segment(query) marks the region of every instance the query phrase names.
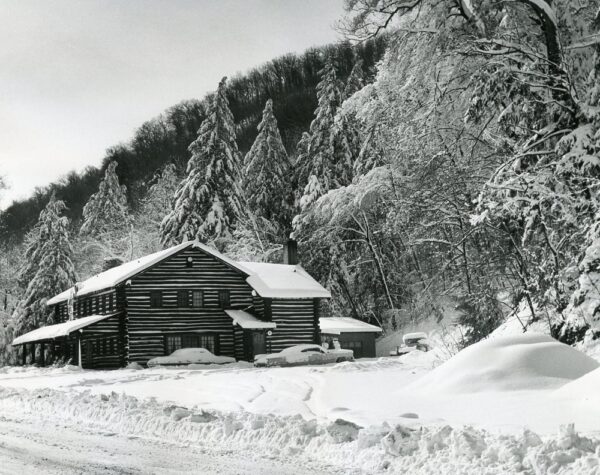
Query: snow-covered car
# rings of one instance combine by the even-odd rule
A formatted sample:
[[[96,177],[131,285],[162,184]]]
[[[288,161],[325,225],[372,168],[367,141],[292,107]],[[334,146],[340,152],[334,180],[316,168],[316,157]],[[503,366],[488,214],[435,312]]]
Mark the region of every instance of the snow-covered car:
[[[225,356],[218,356],[203,348],[186,348],[176,350],[168,356],[156,357],[147,362],[147,367],[162,366],[170,366],[196,364],[221,364],[234,363],[236,359]]]
[[[287,348],[278,353],[257,355],[254,361],[254,365],[258,367],[275,366],[314,365],[340,362],[345,361],[354,361],[353,351],[345,349],[327,349],[315,344],[304,344]]]
[[[426,352],[430,350],[431,346],[427,338],[427,334],[423,332],[415,332],[403,335],[403,345],[396,347],[394,350],[390,351],[390,356],[401,356],[405,354],[410,353],[414,351],[421,351]]]

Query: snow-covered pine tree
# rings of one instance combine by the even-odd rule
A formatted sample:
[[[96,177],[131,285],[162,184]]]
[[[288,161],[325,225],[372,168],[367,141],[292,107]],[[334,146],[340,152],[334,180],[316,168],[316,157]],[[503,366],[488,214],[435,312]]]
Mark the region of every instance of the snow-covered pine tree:
[[[119,180],[115,170],[118,164],[113,161],[108,165],[104,178],[99,185],[98,192],[92,195],[83,209],[83,216],[84,220],[80,230],[81,235],[91,236],[102,239],[109,238],[120,232],[127,229],[131,221],[127,204],[126,191],[126,187],[119,184]]]
[[[145,220],[153,224],[158,228],[163,218],[165,211],[171,208],[173,204],[173,198],[181,179],[177,172],[177,167],[171,163],[164,167],[160,175],[150,187],[146,195],[142,201],[141,212]]]
[[[25,236],[25,249],[22,260],[22,265],[19,270],[17,276],[17,282],[22,288],[26,288],[38,269],[41,256],[40,252],[42,244],[47,240],[48,229],[41,226],[42,220],[42,215],[46,210],[42,210],[39,221],[34,226]]]
[[[354,165],[360,152],[361,146],[361,132],[359,122],[355,114],[351,111],[347,111],[340,107],[334,121],[333,137],[334,155],[333,162],[335,187],[345,186],[352,182],[354,173]]]
[[[305,188],[304,194],[300,200],[301,208],[305,209],[318,197],[332,188],[337,186],[334,159],[334,122],[336,113],[341,101],[340,84],[332,61],[328,60],[322,70],[319,72],[321,79],[317,87],[317,94],[318,106],[315,112],[315,118],[312,122],[309,129],[310,139],[306,161],[299,172],[301,177],[307,177],[308,181],[299,181],[299,185]]]
[[[75,283],[76,275],[73,263],[73,249],[70,242],[68,217],[61,216],[66,207],[63,201],[57,200],[54,193],[44,210],[40,214],[40,218],[36,226],[39,230],[38,236],[39,262],[38,268],[28,284],[23,297],[17,306],[13,315],[16,333],[21,334],[32,330],[40,326],[54,323],[52,313],[48,311],[46,304],[47,299],[61,292]]]
[[[357,116],[356,110],[352,107],[348,107],[347,99],[364,87],[365,83],[364,74],[362,68],[362,61],[358,60],[355,64],[348,78],[342,95],[344,102],[338,109],[335,117],[333,135],[334,133],[334,158],[336,182],[338,186],[345,186],[352,182],[358,159],[362,148],[361,144],[364,140],[362,130],[364,126]]]
[[[234,120],[226,96],[226,77],[219,84],[217,91],[208,110],[207,117],[201,125],[197,139],[190,145],[189,150],[192,154],[187,167],[187,176],[177,190],[172,210],[164,219],[161,225],[161,239],[164,244],[179,242],[183,240],[197,238],[203,241],[218,239],[230,236],[242,211],[243,195],[240,187],[242,158],[237,146]]]
[[[258,126],[258,134],[250,150],[245,157],[244,189],[252,189],[252,193],[248,197],[248,205],[251,212],[270,221],[274,221],[277,226],[285,229],[289,228],[291,216],[290,201],[291,188],[289,175],[290,167],[290,162],[282,141],[274,113],[272,100],[270,98],[266,103],[263,113],[262,120]]]
[[[362,65],[363,64],[362,60],[358,59],[355,63],[347,80],[342,95],[343,100],[345,100],[364,87],[366,82]]]
[[[309,149],[311,138],[310,134],[307,132],[303,132],[299,141],[296,147],[296,153],[292,165],[293,170],[292,175],[292,187],[295,191],[294,208],[300,208],[299,202],[303,194],[303,190],[308,181],[310,170],[311,168],[309,164],[310,159],[309,154]]]

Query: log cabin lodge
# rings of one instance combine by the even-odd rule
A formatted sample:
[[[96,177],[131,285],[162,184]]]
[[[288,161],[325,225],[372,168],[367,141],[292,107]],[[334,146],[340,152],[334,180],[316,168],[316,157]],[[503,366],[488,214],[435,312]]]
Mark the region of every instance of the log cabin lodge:
[[[284,264],[238,262],[197,241],[189,241],[170,248],[106,270],[49,299],[47,303],[59,323],[39,328],[16,338],[12,345],[23,345],[22,360],[26,365],[28,355],[33,362],[37,351],[40,365],[61,359],[69,360],[85,368],[105,369],[122,367],[135,362],[143,365],[153,357],[167,355],[180,348],[203,347],[217,355],[231,356],[239,360],[252,361],[256,354],[277,352],[294,345],[306,343],[320,343],[319,310],[321,300],[331,298],[330,294],[296,262],[296,243],[290,240],[284,247]]]

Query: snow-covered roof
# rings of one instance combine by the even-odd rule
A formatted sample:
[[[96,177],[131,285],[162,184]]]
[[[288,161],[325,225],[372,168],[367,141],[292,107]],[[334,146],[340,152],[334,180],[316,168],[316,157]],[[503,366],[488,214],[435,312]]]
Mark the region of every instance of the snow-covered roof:
[[[82,282],[77,283],[77,297],[113,287],[178,252],[192,246],[201,250],[213,256],[247,276],[246,281],[262,298],[330,298],[331,294],[314,279],[300,266],[277,264],[246,262],[237,262],[206,245],[197,241],[187,241],[171,248],[148,255],[102,272]],[[47,300],[47,305],[53,305],[68,300],[73,287]]]
[[[124,281],[138,273],[189,246],[194,242],[189,241],[162,251],[157,252],[123,264],[100,273],[84,281],[77,284],[77,296],[80,296],[99,291],[112,287]],[[68,300],[72,287],[48,300],[46,305],[53,305],[60,302]]]
[[[330,334],[350,333],[369,332],[382,332],[381,328],[353,318],[347,317],[323,317],[319,321],[321,333]]]
[[[249,313],[242,310],[225,310],[225,313],[232,318],[233,322],[238,324],[241,327],[245,329],[269,329],[276,328],[276,324],[273,322],[268,322],[262,321],[258,319],[254,316]]]
[[[427,334],[423,332],[415,332],[411,333],[408,333],[403,335],[403,340],[406,340],[427,339]]]
[[[240,265],[244,268],[249,270],[250,274],[246,281],[261,297],[266,298],[330,298],[331,294],[314,279],[299,265],[292,265],[250,262],[241,262]]]
[[[73,320],[58,324],[45,326],[32,331],[18,337],[13,340],[12,345],[17,345],[31,342],[49,340],[59,337],[67,336],[73,332],[88,326],[116,315],[118,313],[111,313],[113,314],[101,315],[93,315]]]

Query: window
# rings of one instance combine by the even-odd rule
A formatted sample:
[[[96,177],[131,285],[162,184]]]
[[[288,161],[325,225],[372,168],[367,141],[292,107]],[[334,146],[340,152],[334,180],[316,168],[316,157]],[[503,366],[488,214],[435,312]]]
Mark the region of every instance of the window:
[[[106,312],[107,308],[106,307],[106,295],[102,295],[101,308],[101,310],[103,313]]]
[[[208,350],[212,353],[215,354],[217,353],[216,342],[216,336],[214,335],[206,334],[202,335],[203,334],[199,335],[200,341],[200,342],[199,346]]]
[[[154,308],[158,308],[163,306],[163,298],[162,291],[160,290],[151,290],[150,293],[150,307]]]
[[[165,338],[165,354],[168,355],[177,350],[183,348],[204,348],[214,354],[217,354],[218,340],[217,335],[213,334],[189,333],[184,334],[166,335]]]
[[[199,290],[194,290],[192,293],[193,301],[192,303],[193,307],[199,308],[204,307],[203,296],[203,291]]]
[[[165,337],[165,355],[169,355],[174,351],[178,349],[182,348],[181,336],[177,335],[169,335]]]
[[[362,357],[363,353],[363,348],[362,341],[342,341],[344,342],[340,342],[342,348],[344,349],[348,349],[353,350],[355,359],[356,358],[358,358]]]
[[[108,309],[109,311],[113,309],[113,295],[112,292],[109,296],[109,307]]]
[[[230,291],[228,290],[219,290],[219,307],[222,308],[226,308],[230,306]]]
[[[177,306],[181,308],[184,307],[189,307],[189,291],[187,290],[178,290],[177,293]]]
[[[186,267],[188,268],[192,268],[193,266],[193,259],[190,255],[186,260]]]
[[[108,354],[108,342],[106,338],[102,340],[102,355],[104,356]]]
[[[302,350],[303,354],[305,352],[307,352],[324,353],[324,351],[320,348],[313,347],[309,348]]]

